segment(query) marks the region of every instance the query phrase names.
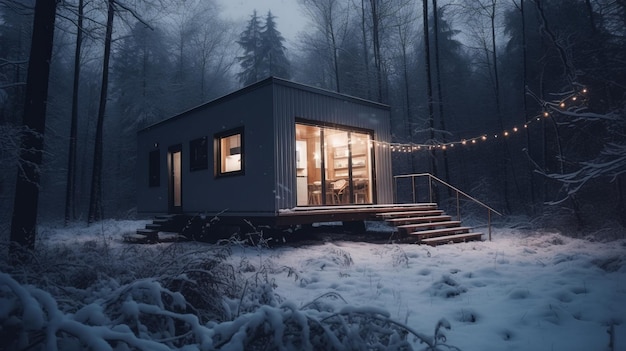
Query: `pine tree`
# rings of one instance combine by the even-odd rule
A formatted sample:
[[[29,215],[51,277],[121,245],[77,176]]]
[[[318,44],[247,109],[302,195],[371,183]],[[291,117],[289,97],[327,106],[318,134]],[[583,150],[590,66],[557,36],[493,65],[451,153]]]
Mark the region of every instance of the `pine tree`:
[[[256,11],[254,11],[246,28],[241,34],[240,39],[237,43],[241,46],[244,52],[242,56],[238,57],[242,70],[238,75],[239,81],[246,86],[269,76],[276,76],[288,79],[290,78],[290,65],[285,53],[286,50],[283,44],[285,40],[276,27],[275,17],[269,10],[264,25],[261,25],[259,18]]]
[[[261,34],[262,44],[261,55],[262,53],[262,63],[263,71],[268,73],[268,75],[289,79],[290,77],[290,65],[285,53],[285,48],[283,44],[285,40],[277,29],[276,26],[275,18],[269,10],[266,17],[265,25]]]
[[[263,78],[261,63],[261,48],[262,44],[261,33],[261,25],[255,9],[252,15],[246,29],[241,33],[240,38],[237,42],[242,48],[244,52],[243,55],[237,58],[240,63],[242,70],[238,75],[238,79],[242,84],[247,85],[251,84]]]

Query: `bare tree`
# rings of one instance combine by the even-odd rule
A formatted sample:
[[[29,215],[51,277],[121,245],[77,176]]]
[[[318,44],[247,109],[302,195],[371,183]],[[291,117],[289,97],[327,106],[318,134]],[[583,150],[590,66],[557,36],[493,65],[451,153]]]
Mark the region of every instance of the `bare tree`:
[[[439,55],[440,51],[439,40],[440,35],[439,24],[439,10],[437,0],[432,0],[433,8],[433,23],[434,45],[434,49],[435,63],[437,75],[436,83],[437,87],[437,96],[438,114],[440,122],[440,129],[442,132],[442,136],[441,134],[443,144],[446,144],[447,140],[446,133],[446,127],[444,111],[444,97],[442,91],[442,77],[440,59]],[[449,167],[449,162],[446,149],[442,150],[444,165],[444,176],[446,181],[450,184]]]
[[[41,0],[36,0],[33,27],[33,32],[27,77],[26,94],[26,101],[24,109],[23,124],[26,130],[21,139],[20,157],[18,165],[10,239],[12,249],[19,247],[33,250],[36,238],[40,173],[40,167],[42,160],[49,78],[56,13],[57,1]]]
[[[103,214],[102,201],[102,179],[103,157],[103,128],[107,102],[108,90],[109,66],[112,38],[113,24],[115,9],[115,0],[107,0],[107,15],[102,75],[100,98],[97,121],[96,130],[91,187],[91,194],[89,206],[88,219],[89,223],[102,219]]]
[[[423,29],[425,61],[424,66],[427,83],[427,94],[428,116],[430,136],[430,140],[432,143],[435,139],[435,120],[433,104],[432,76],[431,67],[430,45],[429,32],[429,21],[428,0],[422,0],[423,8]],[[435,148],[430,148],[430,171],[434,176],[438,176]]]
[[[77,129],[78,119],[78,102],[80,79],[80,74],[81,62],[80,62],[83,37],[84,0],[79,0],[78,6],[77,31],[74,60],[73,90],[72,95],[72,102],[71,121],[69,143],[68,160],[66,186],[65,213],[65,224],[67,225],[69,221],[75,219],[75,200],[76,166]]]
[[[338,93],[342,91],[340,78],[338,52],[343,49],[342,43],[346,36],[350,22],[350,13],[345,5],[342,1],[334,0],[298,0],[307,15],[312,19],[316,30],[324,40],[324,45],[327,49],[325,50],[329,58],[335,89]]]

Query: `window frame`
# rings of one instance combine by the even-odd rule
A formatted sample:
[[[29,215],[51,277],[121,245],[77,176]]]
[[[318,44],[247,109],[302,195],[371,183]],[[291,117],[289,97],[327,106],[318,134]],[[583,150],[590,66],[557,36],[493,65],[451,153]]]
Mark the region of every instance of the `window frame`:
[[[214,149],[215,153],[214,158],[215,162],[214,166],[216,178],[243,175],[245,175],[245,146],[244,127],[242,126],[214,134]],[[240,169],[233,171],[223,171],[222,168],[223,155],[222,150],[222,140],[236,135],[240,135]]]
[[[209,162],[208,157],[208,140],[207,135],[199,138],[194,139],[189,142],[189,156],[190,172],[204,170],[208,169]]]

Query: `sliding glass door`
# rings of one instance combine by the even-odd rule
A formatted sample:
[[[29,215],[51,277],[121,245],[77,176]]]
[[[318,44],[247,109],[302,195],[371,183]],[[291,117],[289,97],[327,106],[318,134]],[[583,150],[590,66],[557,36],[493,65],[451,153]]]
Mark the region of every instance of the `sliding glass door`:
[[[296,151],[297,201],[298,206],[361,204],[373,203],[372,153],[370,148],[373,133],[359,130],[352,130],[347,128],[320,126],[303,123],[296,123]]]

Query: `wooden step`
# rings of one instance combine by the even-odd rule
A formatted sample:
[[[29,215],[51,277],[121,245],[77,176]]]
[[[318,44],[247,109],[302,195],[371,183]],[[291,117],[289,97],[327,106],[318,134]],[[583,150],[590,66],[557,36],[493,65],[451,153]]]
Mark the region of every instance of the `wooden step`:
[[[451,220],[451,215],[440,215],[438,216],[427,216],[415,217],[399,218],[395,218],[387,219],[386,222],[390,224],[395,226],[402,225],[422,223],[431,222],[436,222],[447,221]]]
[[[165,224],[169,223],[172,219],[173,218],[160,218],[156,217],[158,218],[154,218],[152,222],[157,225],[161,224]]]
[[[174,232],[159,232],[158,235],[158,241],[161,242],[168,242],[183,241],[187,241],[188,239],[184,236],[178,233]]]
[[[483,233],[462,233],[464,234],[459,234],[444,236],[435,237],[427,238],[420,240],[419,243],[426,244],[434,246],[440,244],[464,242],[475,240],[481,240]]]
[[[443,228],[439,229],[427,230],[417,231],[409,233],[409,235],[417,237],[421,240],[428,238],[448,235],[468,233],[471,228],[469,227],[464,227],[456,226],[458,227]]]
[[[146,242],[157,242],[158,240],[158,231],[150,229],[137,229],[136,234],[145,236],[146,238]]]
[[[146,235],[135,233],[127,233],[123,235],[123,240],[124,242],[135,243],[149,243],[151,242]]]
[[[406,211],[398,211],[381,213],[377,214],[377,216],[388,219],[394,218],[411,217],[425,216],[434,215],[439,215],[443,214],[443,210],[432,209],[434,210],[428,210]]]
[[[433,222],[414,224],[410,224],[402,225],[397,226],[398,229],[403,231],[410,232],[419,230],[424,229],[440,227],[449,227],[460,226],[461,222],[459,221],[439,221]]]

